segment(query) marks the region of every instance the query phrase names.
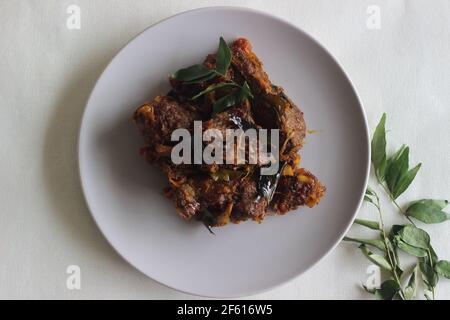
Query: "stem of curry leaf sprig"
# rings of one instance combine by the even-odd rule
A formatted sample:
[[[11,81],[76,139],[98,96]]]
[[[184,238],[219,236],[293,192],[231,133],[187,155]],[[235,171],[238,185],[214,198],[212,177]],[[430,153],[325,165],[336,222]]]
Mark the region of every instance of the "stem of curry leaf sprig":
[[[428,258],[430,263],[430,267],[433,269],[434,269],[434,265],[432,256],[431,251],[429,248],[427,251]],[[435,300],[435,284],[434,286],[430,286],[431,291],[432,295],[432,300]]]
[[[392,257],[390,247],[387,239],[388,239],[386,235],[384,222],[382,214],[381,209],[380,201],[378,196],[375,192],[375,196],[377,203],[373,203],[377,209],[377,210],[379,214],[380,225],[380,229],[386,249],[388,260],[389,258],[389,263],[391,267],[391,273],[394,277],[394,281],[398,284],[399,288],[399,295],[402,300],[405,300],[405,294],[402,288],[401,284],[400,279],[397,274],[397,264],[395,261],[395,257]]]
[[[405,217],[412,225],[416,226],[416,225],[412,219],[406,215],[404,211],[396,201],[394,197],[393,197],[391,193],[386,186],[381,180],[377,174],[376,177],[379,185],[383,188],[384,191],[389,197],[392,202],[397,208],[403,217]]]

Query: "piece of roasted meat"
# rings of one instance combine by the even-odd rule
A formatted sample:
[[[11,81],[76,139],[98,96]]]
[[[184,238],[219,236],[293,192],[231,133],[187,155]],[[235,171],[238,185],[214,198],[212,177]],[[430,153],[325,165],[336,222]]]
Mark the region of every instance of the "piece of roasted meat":
[[[268,215],[282,215],[301,206],[316,206],[324,194],[325,188],[315,176],[304,168],[300,167],[300,157],[298,153],[304,143],[306,127],[302,112],[286,95],[281,87],[272,84],[260,61],[253,51],[250,42],[240,37],[229,46],[221,42],[218,53],[208,55],[202,65],[193,66],[189,71],[197,72],[197,78],[184,76],[170,76],[171,91],[165,96],[157,96],[151,101],[144,104],[135,111],[133,119],[146,143],[141,152],[147,160],[162,170],[167,176],[169,184],[164,193],[172,200],[179,215],[185,219],[196,219],[202,221],[207,227],[216,227],[248,220],[261,221]],[[225,135],[228,129],[279,129],[278,169],[275,174],[265,175],[261,172],[267,164],[259,160],[251,162],[248,156],[250,147],[246,148],[243,162],[224,162],[227,150],[223,150],[224,163],[174,163],[170,157],[177,143],[170,138],[176,129],[184,129],[193,134],[196,121],[201,121],[201,134],[211,128]],[[193,144],[189,154],[190,159],[194,158],[195,150]],[[206,142],[202,141],[202,151],[206,146]]]

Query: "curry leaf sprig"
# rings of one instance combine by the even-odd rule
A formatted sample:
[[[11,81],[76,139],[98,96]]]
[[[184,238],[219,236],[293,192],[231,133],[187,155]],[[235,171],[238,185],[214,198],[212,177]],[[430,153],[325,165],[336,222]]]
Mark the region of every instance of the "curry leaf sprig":
[[[375,239],[368,239],[345,237],[344,240],[359,243],[362,253],[371,261],[389,274],[389,278],[384,281],[378,289],[371,289],[363,286],[367,292],[374,294],[376,298],[385,300],[397,298],[405,300],[414,299],[417,291],[419,274],[424,286],[424,295],[426,299],[434,299],[436,287],[440,277],[450,278],[450,262],[446,260],[440,260],[432,246],[429,234],[424,230],[416,226],[413,219],[427,224],[443,222],[450,219],[450,214],[443,211],[448,204],[447,200],[424,199],[410,202],[404,211],[395,200],[411,185],[422,164],[417,165],[410,170],[409,165],[409,147],[403,146],[391,156],[386,155],[386,116],[384,113],[375,130],[372,141],[372,162],[376,178],[378,182],[399,211],[410,222],[402,225],[393,225],[388,232],[383,221],[379,195],[369,186],[364,197],[365,202],[372,204],[378,211],[378,221],[356,219],[354,223],[368,228],[377,231],[378,235]],[[406,273],[402,268],[399,257],[399,251],[417,258],[416,264]],[[370,251],[367,247],[377,250],[380,254]]]
[[[214,69],[210,69],[202,64],[198,64],[179,70],[171,75],[171,78],[178,80],[186,84],[198,84],[219,77],[225,77],[230,66],[232,58],[232,54],[231,50],[223,38],[224,37],[220,37],[220,42],[216,57],[216,64]],[[236,89],[213,103],[213,115],[222,111],[229,107],[237,104],[245,99],[253,98],[250,88],[246,82],[242,85],[237,84],[231,80],[230,81],[212,84],[192,97],[190,100],[195,100],[206,94],[225,87]]]

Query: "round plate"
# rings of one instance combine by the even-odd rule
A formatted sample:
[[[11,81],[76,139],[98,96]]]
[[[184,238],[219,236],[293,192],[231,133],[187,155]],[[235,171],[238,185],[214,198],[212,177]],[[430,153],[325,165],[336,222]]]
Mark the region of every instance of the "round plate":
[[[254,294],[282,284],[301,274],[321,259],[340,241],[352,222],[361,202],[367,182],[370,159],[367,122],[360,102],[351,83],[339,65],[325,49],[309,36],[291,24],[265,13],[234,7],[214,7],[189,11],[167,19],[149,28],[134,39],[115,57],[100,77],[90,97],[82,121],[79,140],[79,163],[82,185],[87,203],[98,226],[114,248],[131,264],[154,280],[183,292],[210,297],[234,297]],[[147,164],[138,154],[143,142],[131,120],[133,111],[143,102],[168,91],[168,74],[182,67],[201,62],[207,54],[216,51],[220,35],[230,42],[237,37],[245,37],[250,40],[256,53],[263,62],[272,82],[283,87],[286,93],[303,110],[308,128],[319,132],[307,136],[307,143],[301,151],[302,159],[301,165],[313,172],[327,187],[327,193],[319,205],[312,209],[302,208],[285,216],[268,217],[263,223],[247,222],[215,229],[215,235],[210,234],[202,224],[194,221],[185,221],[178,217],[171,202],[163,196],[162,190],[167,184],[165,177],[155,168]]]

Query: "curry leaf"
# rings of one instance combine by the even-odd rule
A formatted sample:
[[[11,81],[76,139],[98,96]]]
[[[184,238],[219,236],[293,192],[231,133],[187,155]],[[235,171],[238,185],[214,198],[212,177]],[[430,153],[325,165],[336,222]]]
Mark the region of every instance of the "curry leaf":
[[[380,230],[380,226],[378,222],[369,220],[359,219],[355,219],[354,223],[357,224],[367,227],[374,230]]]
[[[434,268],[435,271],[440,275],[448,279],[450,279],[450,261],[445,260],[441,260],[437,262]]]
[[[241,101],[243,96],[240,89],[223,97],[216,101],[213,105],[213,115],[214,115],[221,112],[227,108],[228,108],[237,104]]]
[[[439,260],[437,255],[432,246],[430,245],[428,252],[428,257],[425,258],[429,260],[428,263],[431,265],[435,265],[438,261]]]
[[[396,239],[395,238],[405,226],[406,225],[392,225],[389,235],[389,239],[392,240]]]
[[[209,76],[214,73],[214,71],[209,69],[205,66],[200,64],[196,64],[186,68],[182,69],[179,70],[172,75],[172,78],[182,81],[190,81],[198,79]]]
[[[424,199],[416,201],[410,204],[425,204],[425,205],[434,207],[440,210],[444,209],[448,204],[449,202],[448,200],[444,200],[428,199]]]
[[[441,210],[448,204],[448,200],[442,200],[424,199],[419,201],[412,203],[406,210],[405,214],[418,220],[428,224],[439,223],[443,222],[450,219],[450,214]]]
[[[386,242],[386,243],[388,250],[388,255],[390,254],[392,258],[392,262],[395,269],[395,271],[400,278],[403,273],[403,271],[400,266],[400,263],[398,255],[396,248],[393,243],[393,239],[392,241],[389,237],[385,237],[384,239]]]
[[[391,193],[394,193],[395,188],[399,181],[402,176],[408,171],[409,165],[409,148],[403,146],[392,158],[388,160],[388,163],[385,176],[386,183]]]
[[[419,267],[421,272],[421,276],[423,281],[431,292],[433,289],[436,286],[439,279],[438,275],[434,268],[438,261],[438,258],[434,250],[431,245],[430,245],[427,257],[419,258]]]
[[[403,144],[392,156],[387,158],[386,169],[386,173],[388,172],[393,163],[395,159],[398,159],[400,155],[404,150],[406,147],[407,146]]]
[[[247,82],[244,82],[244,83],[241,88],[242,91],[246,98],[247,97],[251,98],[253,99],[254,97],[249,86]]]
[[[354,242],[375,247],[380,250],[385,251],[386,251],[386,247],[383,241],[382,240],[372,239],[364,239],[358,238],[344,237],[343,240],[346,241],[350,242]]]
[[[220,88],[229,87],[238,87],[240,86],[235,83],[223,82],[224,83],[213,84],[209,86],[204,90],[203,90],[191,98],[191,100],[195,100],[204,95],[208,93],[216,90]]]
[[[232,56],[231,51],[229,47],[223,38],[224,37],[220,37],[220,42],[216,60],[216,71],[222,75],[226,74],[231,62],[231,58]]]
[[[395,243],[396,247],[405,252],[413,256],[420,257],[426,257],[428,253],[428,251],[424,249],[412,246],[402,241],[400,237],[398,235],[395,239]]]
[[[217,77],[217,73],[214,71],[210,72],[212,73],[206,75],[206,76],[199,78],[188,81],[184,81],[184,84],[195,84],[205,82],[214,78]]]
[[[395,187],[395,190],[393,190],[392,195],[394,199],[396,199],[407,189],[414,179],[421,166],[420,162],[417,166],[412,169],[408,171],[402,176],[400,178]]]
[[[377,289],[375,295],[377,299],[382,300],[392,300],[396,294],[400,291],[400,287],[397,282],[391,279],[382,283],[380,289]]]
[[[386,243],[387,241],[389,251],[393,257],[393,258],[395,265],[397,274],[400,276],[403,274],[403,270],[401,269],[400,264],[398,253],[396,249],[398,248],[395,244],[396,241],[395,238],[398,234],[404,227],[404,225],[392,225],[391,229],[386,238]]]
[[[359,247],[365,256],[373,263],[386,270],[391,271],[392,269],[391,265],[390,264],[387,260],[387,259],[380,255],[375,254],[368,250],[364,244],[363,244],[359,246]]]
[[[399,233],[399,237],[402,241],[411,246],[423,249],[428,250],[430,246],[430,238],[427,232],[421,229],[411,225],[406,225],[405,227],[401,229]]]
[[[237,90],[223,97],[216,101],[213,105],[213,115],[218,113],[221,112],[227,108],[235,105],[239,103],[243,100],[247,98],[253,98],[253,96],[247,83],[245,81],[244,85]]]
[[[424,282],[430,289],[435,287],[438,281],[438,275],[436,271],[431,266],[426,258],[420,258],[419,261],[419,265],[421,272],[422,278]]]
[[[385,130],[386,114],[384,113],[379,123],[376,128],[372,139],[371,146],[371,159],[376,171],[376,173],[380,180],[384,180],[385,169],[386,165],[386,134]]]
[[[373,197],[378,197],[376,193],[372,190],[370,186],[368,186],[365,193],[364,197],[364,201],[371,203],[377,207],[377,205],[374,200]]]
[[[408,282],[408,284],[404,290],[405,299],[407,300],[411,300],[415,297],[416,293],[417,285],[416,286],[417,281],[417,277],[418,267],[416,264],[416,266],[413,270]]]

